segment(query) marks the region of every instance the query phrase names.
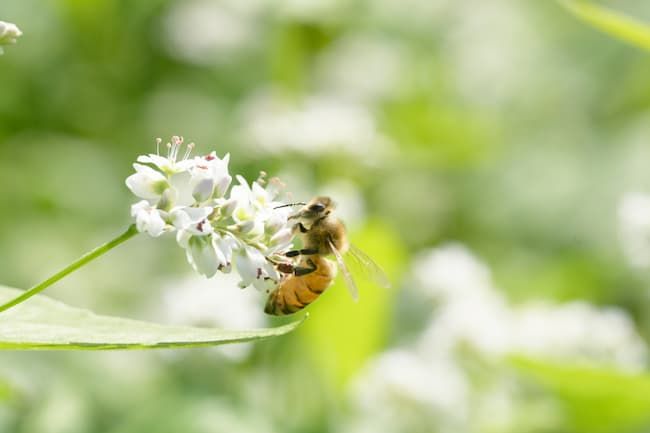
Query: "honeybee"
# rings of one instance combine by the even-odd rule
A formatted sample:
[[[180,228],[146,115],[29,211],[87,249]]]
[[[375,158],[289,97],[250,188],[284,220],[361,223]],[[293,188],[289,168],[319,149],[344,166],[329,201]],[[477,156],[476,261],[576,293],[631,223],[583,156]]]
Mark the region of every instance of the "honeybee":
[[[356,301],[359,295],[357,286],[343,258],[346,253],[358,261],[379,286],[390,287],[388,278],[378,265],[364,253],[349,242],[344,224],[333,214],[335,204],[330,197],[318,196],[305,205],[295,214],[288,218],[298,220],[293,229],[302,239],[303,249],[286,252],[287,257],[299,257],[298,265],[278,264],[278,271],[288,274],[269,295],[265,309],[266,313],[272,315],[283,315],[292,314],[302,309],[317,299],[331,284],[336,274],[337,266],[326,257],[333,254],[352,298]]]

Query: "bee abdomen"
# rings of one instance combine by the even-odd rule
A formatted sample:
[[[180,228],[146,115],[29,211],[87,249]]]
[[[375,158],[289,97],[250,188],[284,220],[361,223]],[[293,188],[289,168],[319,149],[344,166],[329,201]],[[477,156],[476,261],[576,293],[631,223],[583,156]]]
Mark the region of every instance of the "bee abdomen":
[[[324,290],[312,289],[299,277],[290,277],[270,294],[266,304],[265,311],[267,314],[278,315],[283,315],[292,314],[304,308],[318,298],[318,297]]]
[[[310,274],[303,276],[291,276],[283,282],[269,295],[265,308],[265,313],[273,315],[285,315],[292,314],[304,308],[313,302],[328,288],[332,281],[333,276],[331,264],[322,261],[326,259],[319,258],[316,260],[317,270]]]

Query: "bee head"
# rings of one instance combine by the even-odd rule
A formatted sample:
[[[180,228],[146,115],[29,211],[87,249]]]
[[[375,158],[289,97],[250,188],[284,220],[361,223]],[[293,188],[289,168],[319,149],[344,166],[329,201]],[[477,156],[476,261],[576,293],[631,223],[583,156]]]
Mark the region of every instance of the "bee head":
[[[336,205],[330,197],[324,196],[317,196],[308,203],[296,214],[290,218],[299,218],[307,220],[316,220],[327,216],[334,210]]]

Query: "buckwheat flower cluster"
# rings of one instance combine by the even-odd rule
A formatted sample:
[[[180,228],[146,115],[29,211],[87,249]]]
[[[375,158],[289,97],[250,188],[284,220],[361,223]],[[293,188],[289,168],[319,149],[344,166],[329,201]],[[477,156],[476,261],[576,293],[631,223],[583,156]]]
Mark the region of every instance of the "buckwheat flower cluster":
[[[287,261],[283,254],[291,248],[293,234],[288,222],[289,210],[280,200],[283,185],[275,178],[266,182],[264,173],[255,181],[250,184],[241,176],[236,176],[236,185],[230,186],[233,179],[229,172],[229,154],[220,159],[214,151],[208,155],[190,157],[194,143],[184,145],[183,138],[174,136],[167,145],[167,156],[160,156],[161,139],[157,140],[158,153],[140,156],[134,165],[135,173],[126,179],[126,186],[141,200],[130,207],[138,231],[157,237],[169,232],[175,232],[178,244],[186,251],[187,260],[197,272],[209,278],[219,271],[227,273],[234,268],[242,278],[238,285],[243,288],[252,285],[260,290],[267,291],[276,286],[282,277],[274,264]]]
[[[10,45],[16,43],[16,39],[22,35],[22,33],[18,27],[14,24],[8,22],[0,21],[0,55],[4,53],[2,45]]]

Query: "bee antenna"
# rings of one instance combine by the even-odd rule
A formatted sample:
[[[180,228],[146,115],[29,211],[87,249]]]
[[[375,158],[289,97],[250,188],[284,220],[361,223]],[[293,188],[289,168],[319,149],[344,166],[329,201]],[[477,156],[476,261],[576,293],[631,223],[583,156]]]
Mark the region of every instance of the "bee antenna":
[[[299,206],[304,206],[307,204],[303,202],[295,202],[297,203],[293,203],[282,205],[273,208],[276,209],[282,208],[286,207]]]

